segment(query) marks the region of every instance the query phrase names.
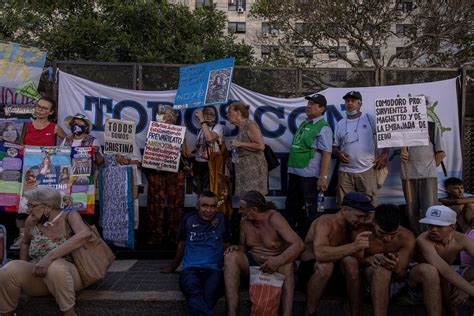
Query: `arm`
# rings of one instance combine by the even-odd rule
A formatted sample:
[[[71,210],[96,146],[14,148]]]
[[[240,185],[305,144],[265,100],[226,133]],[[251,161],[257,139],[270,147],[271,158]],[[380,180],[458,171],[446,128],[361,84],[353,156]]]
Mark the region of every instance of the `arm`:
[[[398,264],[392,270],[395,274],[397,279],[401,280],[406,277],[407,272],[406,270],[408,265],[412,258],[414,250],[416,244],[416,240],[414,236],[411,232],[406,232],[405,236],[402,237],[404,242],[402,246],[399,250],[398,257]]]
[[[383,168],[387,165],[388,159],[389,150],[388,148],[384,148],[382,151],[382,153],[376,157],[375,162],[374,160],[375,169],[379,169]]]
[[[263,151],[265,147],[262,134],[258,126],[254,123],[250,123],[249,125],[248,132],[249,137],[251,141],[252,142],[243,142],[234,140],[231,144],[235,147],[239,147],[244,148],[248,150],[255,151]]]
[[[436,152],[435,155],[435,161],[437,168],[440,165],[442,161],[446,156],[445,152],[441,151],[442,152]]]
[[[457,205],[461,205],[469,203],[474,203],[474,197],[465,197],[457,199],[443,198],[438,200],[444,205],[447,206]]]
[[[25,224],[25,231],[24,235],[20,244],[20,260],[29,261],[29,247],[31,239],[31,232],[36,222],[33,221],[31,217],[28,217]]]
[[[62,140],[66,137],[66,134],[64,130],[58,125],[55,126],[55,130],[54,132],[57,136],[58,137]]]
[[[338,146],[333,146],[333,150],[332,153],[338,157],[342,164],[343,163],[348,163],[350,162],[349,157],[350,156],[343,152],[342,152]]]
[[[417,240],[417,244],[422,254],[428,263],[436,267],[440,274],[445,279],[451,284],[456,287],[465,292],[470,296],[474,296],[474,287],[467,281],[449,267],[448,263],[441,258],[438,254],[432,243],[425,239],[426,234],[420,236]]]
[[[182,260],[184,256],[185,245],[185,241],[181,240],[182,241],[179,241],[177,249],[176,254],[172,262],[166,267],[164,267],[160,268],[160,272],[163,273],[170,273],[175,271],[178,267]]]
[[[213,142],[217,140],[218,138],[218,134],[212,131],[211,130],[207,123],[207,122],[204,121],[201,125],[201,127],[203,131],[205,137],[208,142]]]

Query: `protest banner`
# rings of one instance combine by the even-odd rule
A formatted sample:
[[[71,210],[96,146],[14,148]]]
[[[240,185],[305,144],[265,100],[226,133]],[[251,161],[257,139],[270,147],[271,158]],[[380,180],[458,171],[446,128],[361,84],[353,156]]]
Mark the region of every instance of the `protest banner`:
[[[27,120],[14,118],[12,119],[0,119],[0,139],[7,142],[19,144],[22,143],[21,138],[22,132],[24,125]]]
[[[378,99],[375,100],[375,107],[377,144],[378,148],[413,146],[423,146],[428,145],[429,141],[427,119],[426,104],[426,100],[424,96],[416,97],[402,97]]]
[[[194,108],[222,104],[227,102],[231,83],[235,58],[228,58],[180,68],[180,76],[178,88],[174,105],[174,109],[181,109]]]
[[[137,122],[136,140],[139,147],[144,148],[150,120],[154,120],[160,105],[167,104],[172,105],[176,95],[176,90],[158,91],[142,91],[110,87],[59,71],[59,96],[58,121],[63,122],[65,117],[79,112],[84,113],[94,126],[91,135],[95,137],[103,144],[105,118],[116,118]],[[326,119],[332,129],[345,115],[345,107],[343,97],[348,91],[357,90],[363,95],[364,104],[374,104],[374,100],[394,96],[425,95],[427,102],[427,113],[431,120],[440,128],[446,147],[446,152],[450,153],[444,160],[449,177],[462,177],[462,160],[460,130],[458,110],[457,81],[453,79],[425,83],[372,87],[357,87],[331,88],[318,92],[326,97],[327,103]],[[305,109],[307,102],[304,97],[294,98],[280,98],[263,95],[232,83],[229,100],[238,100],[250,106],[250,117],[261,129],[265,143],[273,149],[282,165],[269,173],[269,195],[277,203],[286,196],[287,176],[286,163],[293,136],[297,128],[305,118]],[[391,156],[389,164],[389,174],[378,196],[382,198],[391,198],[390,203],[404,200],[400,177],[400,161],[398,156]],[[195,108],[181,111],[177,123],[186,127],[186,141],[191,150],[200,127],[199,122],[194,116]],[[229,132],[226,141],[230,140],[235,136],[238,129],[227,121],[225,104],[218,109],[216,121],[224,125]],[[444,189],[442,185],[444,177],[442,170],[439,171],[440,194]],[[374,106],[369,106],[362,111],[374,114]],[[193,206],[193,199],[187,197],[188,205]],[[398,200],[392,200],[395,196]]]
[[[61,174],[62,180],[71,182],[71,195],[73,203],[69,208],[87,214],[94,214],[95,208],[95,188],[93,164],[93,155],[94,151],[93,147],[71,147],[71,174]]]
[[[32,95],[32,87],[36,92],[46,59],[46,52],[34,47],[28,47],[15,43],[0,42],[0,86],[18,89],[17,93],[21,93],[22,90],[26,92],[26,96],[31,97]]]
[[[144,151],[142,165],[144,168],[148,168],[166,171],[177,172],[178,170],[181,154],[181,148],[184,141],[186,127],[156,122],[151,122],[147,136],[147,142]]]
[[[5,104],[4,107],[4,112],[6,117],[12,116],[16,116],[33,115],[35,111],[36,105],[36,103],[29,103],[27,104]]]
[[[134,152],[135,140],[136,123],[131,121],[127,121],[114,119],[106,119],[105,125],[104,136],[104,153],[127,155],[125,154],[131,154]]]
[[[59,147],[53,146],[49,147],[31,146],[25,146],[24,153],[23,169],[22,190],[19,213],[24,213],[26,209],[26,198],[24,198],[25,193],[32,189],[42,186],[52,187],[60,191],[62,196],[70,195],[70,181],[64,179],[62,175],[66,174],[70,175],[71,159],[71,147]]]
[[[5,105],[21,105],[34,104],[36,103],[36,99],[28,97],[18,93],[18,92],[15,88],[0,87],[0,104]]]
[[[23,146],[6,142],[0,142],[0,197],[0,211],[17,212],[20,198],[22,179],[23,150]]]

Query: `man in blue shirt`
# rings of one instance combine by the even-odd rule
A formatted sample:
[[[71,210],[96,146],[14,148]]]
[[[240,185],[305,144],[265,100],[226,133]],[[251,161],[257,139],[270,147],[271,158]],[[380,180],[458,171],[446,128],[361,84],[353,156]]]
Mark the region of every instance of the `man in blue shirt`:
[[[187,300],[189,315],[211,315],[214,307],[223,291],[223,275],[224,249],[228,246],[229,238],[227,221],[223,213],[217,211],[217,196],[211,192],[203,192],[200,196],[196,207],[197,211],[186,214],[181,222],[177,235],[178,245],[176,256],[168,267],[161,268],[159,272],[168,273],[174,272],[183,259],[183,269],[179,279],[180,288]]]

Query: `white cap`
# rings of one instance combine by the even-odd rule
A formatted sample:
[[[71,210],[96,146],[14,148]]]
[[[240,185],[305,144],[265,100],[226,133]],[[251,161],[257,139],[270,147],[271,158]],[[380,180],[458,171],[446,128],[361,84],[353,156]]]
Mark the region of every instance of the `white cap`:
[[[419,220],[419,223],[425,224],[429,224],[437,226],[449,226],[457,223],[457,215],[455,211],[446,206],[442,205],[435,205],[428,208],[426,212],[425,218]]]

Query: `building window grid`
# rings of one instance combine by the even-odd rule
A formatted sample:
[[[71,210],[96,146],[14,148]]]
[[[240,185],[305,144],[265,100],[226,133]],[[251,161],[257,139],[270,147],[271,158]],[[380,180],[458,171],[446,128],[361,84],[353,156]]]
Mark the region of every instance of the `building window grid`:
[[[400,37],[404,37],[408,36],[414,32],[414,25],[412,24],[396,24],[396,35]]]
[[[261,32],[263,36],[269,36],[269,35],[273,36],[277,36],[279,35],[279,31],[278,29],[273,27],[267,22],[262,22],[261,28]]]
[[[279,53],[279,47],[275,45],[262,45],[261,48],[261,54],[262,58],[272,56],[278,55]]]
[[[398,9],[399,10],[404,13],[408,13],[412,11],[414,9],[414,5],[413,0],[399,0],[397,1]]]
[[[311,46],[297,46],[295,49],[295,57],[302,58],[313,58],[313,47]]]
[[[411,49],[404,51],[404,52],[396,58],[400,59],[409,59],[413,57],[413,50]],[[401,51],[405,49],[405,47],[396,47],[396,54],[398,55]]]
[[[347,55],[347,47],[345,46],[333,46],[335,47],[331,47],[329,52],[328,54],[330,59],[335,59],[339,58],[339,56],[336,52],[336,50],[344,57],[348,56]]]
[[[229,0],[228,5],[228,11],[238,11],[239,8],[241,8],[240,10],[246,11],[246,0]]]
[[[245,33],[246,31],[246,23],[244,22],[228,22],[228,29],[229,33]]]
[[[212,0],[196,0],[195,5],[196,9],[197,8],[205,6],[209,6],[213,4]]]
[[[374,47],[372,50],[374,54],[377,59],[380,59],[381,57],[380,47]],[[363,59],[371,59],[371,57],[368,51],[369,50],[364,50],[363,49],[362,54]]]

